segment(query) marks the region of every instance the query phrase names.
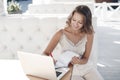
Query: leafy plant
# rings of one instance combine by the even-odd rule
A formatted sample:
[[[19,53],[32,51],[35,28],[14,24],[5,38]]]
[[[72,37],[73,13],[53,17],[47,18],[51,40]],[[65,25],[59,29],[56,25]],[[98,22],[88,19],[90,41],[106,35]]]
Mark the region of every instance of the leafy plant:
[[[23,12],[21,10],[21,5],[20,7],[19,3],[16,3],[18,2],[11,0],[13,1],[8,2],[8,5],[7,10],[9,14],[15,14]]]

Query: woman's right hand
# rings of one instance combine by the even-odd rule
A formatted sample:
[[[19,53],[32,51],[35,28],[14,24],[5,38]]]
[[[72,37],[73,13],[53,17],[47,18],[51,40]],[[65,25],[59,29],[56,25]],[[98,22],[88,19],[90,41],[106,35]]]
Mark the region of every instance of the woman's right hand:
[[[80,62],[80,58],[75,56],[74,56],[71,61],[70,63],[73,65],[75,64],[79,64]]]

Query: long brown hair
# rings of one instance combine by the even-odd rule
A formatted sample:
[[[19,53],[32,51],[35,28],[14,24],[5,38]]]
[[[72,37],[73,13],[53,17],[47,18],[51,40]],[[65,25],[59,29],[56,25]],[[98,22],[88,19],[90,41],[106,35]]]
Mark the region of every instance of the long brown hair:
[[[76,12],[83,15],[84,17],[84,22],[83,27],[79,30],[82,32],[88,33],[92,33],[93,32],[92,19],[92,15],[91,11],[88,6],[84,5],[80,5],[76,7],[73,11],[68,18],[69,19],[65,22],[68,24],[69,27],[71,23],[71,20],[75,12]]]

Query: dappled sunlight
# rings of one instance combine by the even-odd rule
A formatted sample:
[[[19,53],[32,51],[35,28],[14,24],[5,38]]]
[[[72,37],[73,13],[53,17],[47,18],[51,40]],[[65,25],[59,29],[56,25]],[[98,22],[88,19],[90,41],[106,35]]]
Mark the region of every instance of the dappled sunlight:
[[[118,44],[120,44],[120,41],[113,41],[113,43]]]
[[[97,66],[102,67],[106,67],[104,64],[98,63],[97,62]]]

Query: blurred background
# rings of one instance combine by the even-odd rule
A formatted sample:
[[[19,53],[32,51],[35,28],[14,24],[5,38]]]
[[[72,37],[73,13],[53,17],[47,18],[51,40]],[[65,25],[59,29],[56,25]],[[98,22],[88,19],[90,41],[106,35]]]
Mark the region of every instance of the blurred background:
[[[104,78],[106,80],[120,80],[120,75],[119,77],[120,71],[120,21],[120,0],[0,0],[0,59],[3,60],[14,60],[18,59],[16,53],[21,50],[36,53],[41,53],[46,46],[51,37],[54,33],[57,30],[63,27],[67,18],[71,12],[77,5],[84,4],[89,6],[92,12],[93,16],[93,24],[95,28],[95,31],[97,39],[97,47],[96,51],[98,55],[98,64],[97,62],[98,69]]]

